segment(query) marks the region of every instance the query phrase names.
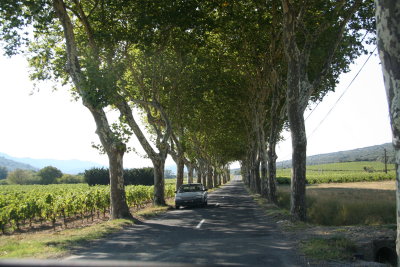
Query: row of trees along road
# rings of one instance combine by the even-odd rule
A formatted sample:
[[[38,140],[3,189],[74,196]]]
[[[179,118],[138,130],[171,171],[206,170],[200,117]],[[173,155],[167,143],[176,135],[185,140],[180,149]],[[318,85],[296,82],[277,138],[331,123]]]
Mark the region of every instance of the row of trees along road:
[[[367,52],[362,42],[374,42],[375,34],[374,4],[372,0],[352,0],[328,1],[316,0],[298,1],[280,0],[262,1],[254,0],[216,1],[190,0],[186,1],[60,0],[15,1],[8,0],[0,2],[0,19],[2,44],[7,56],[22,52],[27,55],[32,71],[31,78],[37,80],[54,80],[70,87],[72,92],[93,115],[101,145],[109,159],[110,173],[112,218],[131,217],[125,199],[122,162],[129,138],[135,136],[153,163],[155,187],[154,204],[164,205],[164,163],[169,153],[178,165],[177,186],[183,183],[183,171],[185,164],[189,172],[189,181],[196,179],[211,187],[227,181],[229,177],[228,163],[240,160],[244,180],[251,189],[276,202],[276,158],[275,148],[283,128],[289,127],[292,135],[293,161],[291,212],[294,219],[306,220],[305,187],[305,164],[307,143],[303,113],[309,102],[321,101],[328,92],[334,90],[340,74],[349,71],[349,65],[360,55]],[[133,116],[136,110],[140,111],[152,136],[148,139]],[[116,109],[120,115],[118,124],[110,123],[105,112],[106,108]],[[193,177],[195,169],[198,177]]]

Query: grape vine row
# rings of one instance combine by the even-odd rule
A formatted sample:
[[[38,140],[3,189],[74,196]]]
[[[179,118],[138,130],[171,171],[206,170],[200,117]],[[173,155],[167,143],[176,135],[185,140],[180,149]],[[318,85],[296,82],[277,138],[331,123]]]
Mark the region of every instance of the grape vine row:
[[[109,211],[110,203],[110,190],[109,186],[89,186],[84,184],[66,185],[31,185],[27,186],[15,185],[10,185],[0,186],[0,228],[3,234],[6,232],[6,228],[11,230],[20,229],[20,225],[25,225],[29,223],[29,227],[35,222],[51,222],[54,228],[58,219],[66,226],[68,218],[81,216],[82,220],[85,216],[92,218],[101,214],[105,215]],[[153,200],[154,186],[131,185],[126,187],[126,200],[129,207],[138,207]],[[171,184],[165,184],[165,197],[174,197],[175,186]]]

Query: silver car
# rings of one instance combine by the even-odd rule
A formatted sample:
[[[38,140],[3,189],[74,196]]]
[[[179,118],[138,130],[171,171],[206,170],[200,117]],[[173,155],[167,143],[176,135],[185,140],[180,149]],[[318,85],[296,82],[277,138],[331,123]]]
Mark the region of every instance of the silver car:
[[[202,184],[198,183],[192,183],[190,184],[185,184],[181,185],[176,193],[175,200],[175,206],[177,210],[181,206],[207,206],[207,200],[208,196],[207,189]]]

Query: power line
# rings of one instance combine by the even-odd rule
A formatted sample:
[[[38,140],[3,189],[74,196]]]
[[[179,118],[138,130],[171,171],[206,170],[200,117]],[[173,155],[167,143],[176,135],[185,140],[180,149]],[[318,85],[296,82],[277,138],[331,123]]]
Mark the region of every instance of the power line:
[[[317,126],[307,138],[308,139],[312,136],[321,125],[335,107],[340,100],[344,95],[350,87],[364,67],[369,60],[372,55],[376,50],[377,47],[374,48],[374,49],[363,64],[362,66],[346,88],[337,100],[332,107],[320,122]],[[308,119],[322,101],[321,101],[317,103],[317,104],[311,112],[306,118],[305,121]],[[290,153],[289,153],[282,158],[286,158],[292,154]]]
[[[375,47],[371,54],[369,56],[364,63],[357,73],[353,78],[349,84],[337,100],[332,107],[324,117],[319,123],[317,126],[307,138],[308,139],[310,138],[321,125],[325,120],[331,112],[336,106],[337,104],[341,99],[350,87],[364,67],[369,60],[372,55],[375,51],[377,47]],[[307,117],[308,118],[311,114]],[[314,109],[313,112],[315,109],[314,107]]]
[[[322,101],[319,101],[317,104],[306,118],[305,121],[307,121],[307,120],[313,113],[317,108]],[[360,42],[362,43],[368,34],[369,32],[367,31],[363,37]],[[375,47],[374,52],[376,48],[377,47]],[[369,57],[367,60],[368,62]],[[357,73],[356,77],[358,75]],[[350,83],[349,87],[351,85]]]

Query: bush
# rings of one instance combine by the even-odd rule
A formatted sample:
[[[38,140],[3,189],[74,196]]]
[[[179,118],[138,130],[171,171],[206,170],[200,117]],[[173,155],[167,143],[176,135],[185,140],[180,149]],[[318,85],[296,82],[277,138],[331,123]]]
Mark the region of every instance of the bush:
[[[85,182],[85,178],[81,175],[76,175],[64,174],[64,175],[56,180],[58,184],[74,184],[83,183]]]
[[[153,168],[142,168],[138,169],[124,169],[124,185],[153,185],[154,183]],[[109,185],[109,169],[101,168],[93,168],[88,170],[85,170],[84,174],[85,180],[89,185]]]
[[[290,184],[291,182],[291,178],[285,177],[277,177],[276,179],[278,184]]]
[[[46,185],[47,184],[52,184],[56,183],[56,179],[62,177],[63,173],[58,169],[56,167],[50,166],[49,166],[42,168],[38,173],[38,175],[41,179],[41,183]]]
[[[125,185],[154,185],[154,175],[153,168],[142,168],[138,169],[128,169],[124,170],[124,177]]]
[[[7,180],[9,184],[19,184],[23,185],[36,184],[40,184],[41,182],[41,178],[37,176],[35,172],[27,170],[17,169],[13,171],[8,173]]]
[[[97,185],[108,185],[109,183],[109,170],[104,168],[92,168],[88,170],[85,170],[84,175],[85,180],[90,186]]]

